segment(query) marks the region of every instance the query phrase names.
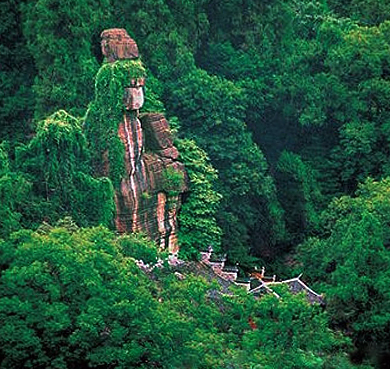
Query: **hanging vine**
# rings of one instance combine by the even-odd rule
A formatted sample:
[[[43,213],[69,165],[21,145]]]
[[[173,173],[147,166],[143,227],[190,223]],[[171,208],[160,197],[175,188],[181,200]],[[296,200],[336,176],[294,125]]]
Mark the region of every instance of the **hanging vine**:
[[[103,169],[104,161],[108,159],[108,176],[113,182],[115,186],[118,186],[125,172],[125,165],[124,163],[125,151],[124,147],[118,135],[118,127],[123,118],[125,111],[125,107],[123,101],[124,89],[130,85],[131,79],[145,77],[146,72],[140,60],[125,60],[112,63],[105,63],[100,69],[97,75],[95,83],[95,99],[91,104],[88,110],[85,120],[85,124],[86,132],[91,150],[93,166],[97,175],[104,173]]]

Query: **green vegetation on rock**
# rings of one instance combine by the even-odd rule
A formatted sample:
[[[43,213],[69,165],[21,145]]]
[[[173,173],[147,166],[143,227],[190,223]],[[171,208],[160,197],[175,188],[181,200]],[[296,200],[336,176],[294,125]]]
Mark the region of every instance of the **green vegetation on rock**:
[[[85,119],[85,127],[86,133],[92,153],[92,162],[96,174],[103,175],[103,168],[104,162],[102,158],[110,162],[108,176],[113,182],[115,186],[118,186],[125,173],[124,154],[124,147],[118,135],[118,129],[119,125],[123,119],[125,108],[123,102],[124,88],[128,86],[132,78],[139,78],[145,76],[145,69],[140,60],[126,60],[113,63],[105,63],[100,69],[96,77],[95,88],[95,98],[88,110]]]

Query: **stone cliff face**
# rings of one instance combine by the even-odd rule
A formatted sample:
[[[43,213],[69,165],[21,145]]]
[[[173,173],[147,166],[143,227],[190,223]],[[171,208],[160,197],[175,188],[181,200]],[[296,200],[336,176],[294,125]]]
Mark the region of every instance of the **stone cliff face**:
[[[178,252],[177,235],[177,214],[181,206],[180,194],[186,190],[185,170],[183,164],[177,161],[178,154],[177,149],[173,146],[169,131],[168,122],[161,114],[144,114],[139,120],[133,112],[127,112],[124,117],[124,121],[120,124],[118,133],[125,147],[126,178],[121,181],[120,189],[116,190],[116,200],[117,210],[116,225],[119,232],[134,231],[143,231],[158,242],[162,248],[167,248],[172,252]],[[175,172],[181,183],[176,183],[176,188],[171,190],[168,175]],[[153,150],[144,144],[149,140],[161,144],[158,148]]]
[[[130,76],[128,86],[123,89],[123,103],[124,109],[123,120],[119,125],[118,134],[125,148],[125,175],[116,191],[115,197],[117,213],[115,223],[119,232],[144,231],[153,239],[158,242],[161,248],[167,249],[174,254],[178,251],[177,232],[177,215],[181,205],[181,195],[186,189],[186,174],[183,164],[177,160],[179,155],[177,150],[174,146],[168,123],[164,116],[160,114],[144,114],[139,117],[138,110],[142,107],[144,100],[143,93],[144,79]],[[136,44],[127,34],[125,30],[105,30],[102,34],[102,50],[108,62],[114,62],[117,60],[138,58],[138,49]]]
[[[110,29],[102,32],[101,36],[102,40],[101,42],[102,52],[105,57],[106,57],[108,62],[114,62],[117,60],[131,59],[138,58],[139,54],[137,45],[134,40],[130,38],[125,29]]]

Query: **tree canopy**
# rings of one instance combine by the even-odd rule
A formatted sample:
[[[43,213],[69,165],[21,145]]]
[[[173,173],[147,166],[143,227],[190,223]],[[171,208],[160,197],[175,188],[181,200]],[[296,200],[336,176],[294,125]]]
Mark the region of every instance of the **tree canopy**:
[[[0,355],[2,368],[66,368],[109,367],[124,368],[141,367],[180,368],[185,367],[198,368],[234,366],[245,369],[259,364],[267,368],[292,368],[298,365],[305,367],[352,368],[343,352],[348,346],[348,341],[328,329],[325,314],[316,307],[308,304],[304,297],[286,294],[282,302],[271,295],[258,301],[239,289],[232,295],[215,295],[217,285],[211,285],[201,278],[189,275],[183,280],[160,269],[152,280],[136,265],[134,257],[144,255],[151,247],[147,240],[133,236],[118,237],[103,227],[80,229],[69,220],[56,227],[41,227],[36,233],[24,230],[13,234],[9,240],[0,244],[0,263],[2,271],[0,282]],[[247,322],[250,316],[258,327],[253,330]]]

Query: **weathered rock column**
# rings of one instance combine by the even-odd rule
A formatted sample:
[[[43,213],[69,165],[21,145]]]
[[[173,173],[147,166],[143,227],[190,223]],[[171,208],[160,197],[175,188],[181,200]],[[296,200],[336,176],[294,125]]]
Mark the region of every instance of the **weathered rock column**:
[[[181,205],[181,194],[187,190],[187,180],[184,165],[177,160],[179,155],[177,150],[174,146],[168,123],[164,116],[160,114],[143,114],[139,119],[139,110],[143,107],[145,78],[137,78],[129,75],[129,81],[123,92],[123,119],[118,128],[118,134],[125,149],[125,161],[126,175],[121,181],[120,186],[116,190],[116,204],[117,214],[115,222],[117,229],[121,232],[144,231],[162,247],[174,253],[178,251],[177,230],[177,215]],[[108,63],[113,63],[118,61],[135,59],[139,57],[137,45],[123,29],[109,29],[102,32],[102,51]]]

